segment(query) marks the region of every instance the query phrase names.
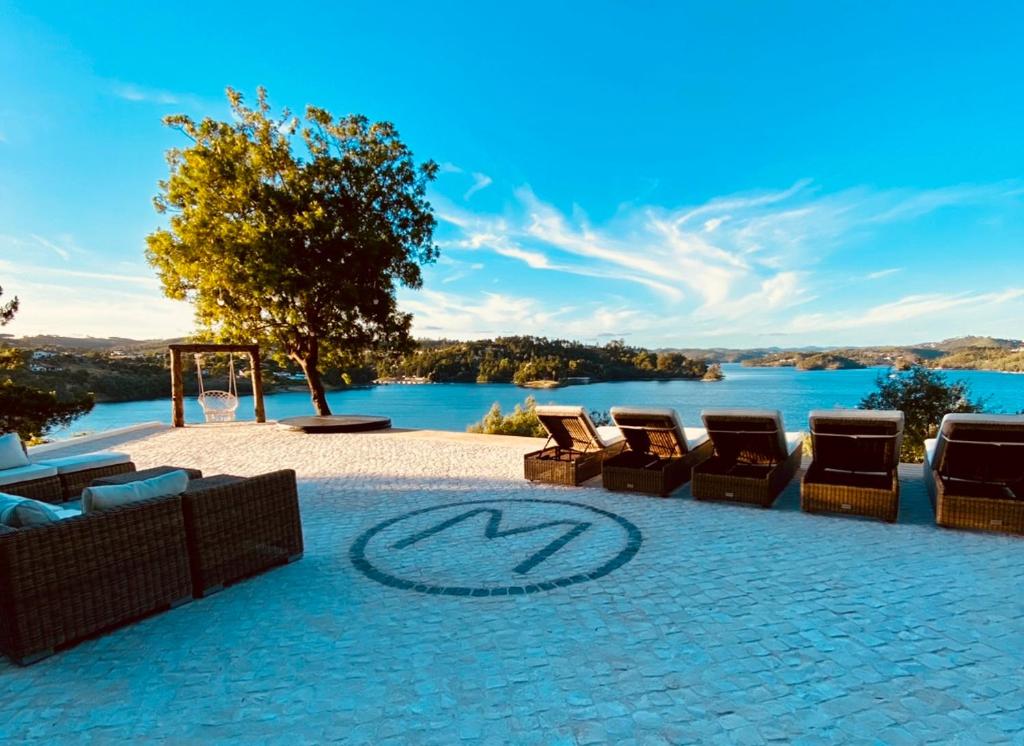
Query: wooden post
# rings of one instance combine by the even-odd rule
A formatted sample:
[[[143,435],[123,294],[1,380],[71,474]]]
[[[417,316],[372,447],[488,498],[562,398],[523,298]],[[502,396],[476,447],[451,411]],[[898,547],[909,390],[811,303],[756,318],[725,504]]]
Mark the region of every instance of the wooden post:
[[[184,397],[181,354],[180,350],[172,348],[170,349],[171,359],[170,363],[171,371],[172,401],[172,423],[174,427],[184,427],[185,423],[184,410]]]
[[[264,423],[266,420],[263,395],[262,383],[261,362],[258,348],[254,348],[249,353],[251,380],[253,393],[255,417],[257,423]]]

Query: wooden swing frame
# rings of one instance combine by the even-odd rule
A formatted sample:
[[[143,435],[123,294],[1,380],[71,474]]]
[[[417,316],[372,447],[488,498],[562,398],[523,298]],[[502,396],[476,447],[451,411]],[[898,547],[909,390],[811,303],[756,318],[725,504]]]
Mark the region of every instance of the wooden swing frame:
[[[242,353],[248,355],[254,403],[255,420],[260,424],[266,421],[263,392],[259,345],[205,344],[173,344],[169,346],[171,362],[172,413],[172,423],[174,427],[185,427],[184,402],[184,391],[182,358],[183,354],[213,353]]]

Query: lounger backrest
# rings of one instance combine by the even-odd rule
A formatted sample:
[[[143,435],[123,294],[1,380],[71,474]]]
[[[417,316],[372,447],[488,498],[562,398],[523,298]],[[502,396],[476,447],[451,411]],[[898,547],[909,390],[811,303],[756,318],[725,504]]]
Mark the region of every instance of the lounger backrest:
[[[948,414],[942,419],[932,467],[945,477],[965,480],[1011,484],[1024,481],[1024,415]]]
[[[811,411],[809,418],[815,465],[829,469],[859,472],[888,472],[898,466],[904,426],[904,416],[902,412],[891,410],[880,411],[837,409]]]
[[[621,431],[631,451],[639,453],[647,453],[663,458],[683,457],[688,451],[687,441],[677,414],[674,409],[613,407],[610,412],[612,419]]]
[[[702,411],[702,418],[715,449],[715,455],[725,461],[764,465],[782,463],[787,457],[786,436],[781,414],[778,410],[736,409],[710,409]]]
[[[603,448],[595,426],[584,408],[578,407],[545,405],[536,407],[536,411],[538,418],[553,440],[560,448],[580,452],[591,452]]]

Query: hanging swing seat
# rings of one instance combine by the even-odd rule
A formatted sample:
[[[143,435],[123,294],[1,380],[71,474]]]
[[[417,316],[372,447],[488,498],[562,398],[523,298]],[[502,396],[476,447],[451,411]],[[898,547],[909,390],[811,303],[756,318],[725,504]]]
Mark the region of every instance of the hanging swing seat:
[[[233,356],[229,357],[228,380],[228,390],[205,390],[202,370],[201,355],[195,355],[199,391],[198,402],[203,410],[206,422],[230,422],[235,420],[238,404],[237,387]]]
[[[203,410],[206,421],[213,422],[234,421],[238,404],[238,397],[227,391],[212,390],[203,392],[198,398],[199,403]]]

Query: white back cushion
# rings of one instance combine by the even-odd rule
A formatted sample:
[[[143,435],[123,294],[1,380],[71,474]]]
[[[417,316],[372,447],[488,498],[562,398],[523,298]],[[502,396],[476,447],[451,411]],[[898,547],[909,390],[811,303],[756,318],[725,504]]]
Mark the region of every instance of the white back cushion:
[[[18,496],[0,493],[0,523],[9,527],[18,528],[55,522],[66,516],[62,515],[62,511],[54,506],[46,503]]]
[[[82,511],[87,514],[95,511],[104,510],[148,499],[181,494],[187,490],[189,480],[186,471],[178,470],[152,478],[119,485],[105,485],[86,488],[82,494]]]
[[[30,462],[22,446],[20,436],[16,433],[9,433],[4,435],[0,436],[0,470],[19,467],[28,465]]]

